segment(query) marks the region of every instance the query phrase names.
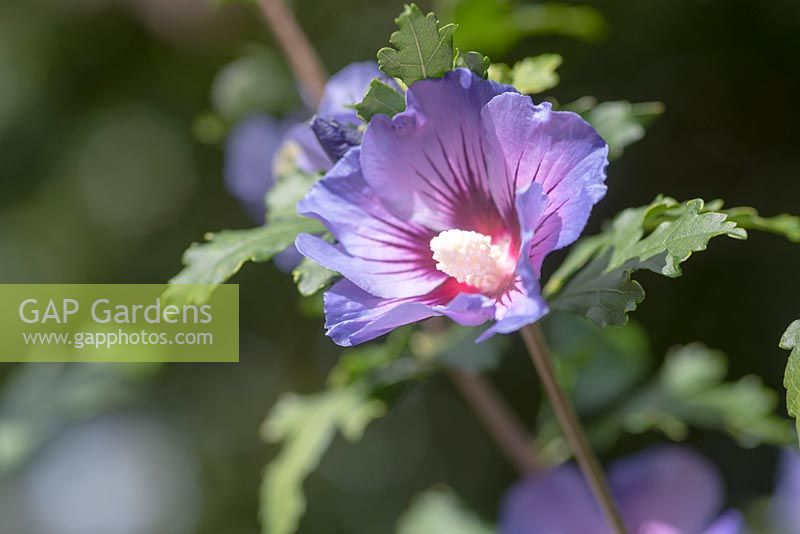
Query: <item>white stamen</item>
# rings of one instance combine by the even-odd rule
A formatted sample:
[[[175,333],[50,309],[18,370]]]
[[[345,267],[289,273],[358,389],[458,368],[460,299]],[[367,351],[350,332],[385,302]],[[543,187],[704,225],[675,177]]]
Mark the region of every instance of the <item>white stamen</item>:
[[[497,290],[513,271],[513,262],[509,265],[510,261],[504,247],[492,244],[491,237],[474,231],[451,229],[442,232],[430,241],[430,247],[433,253],[433,259],[437,262],[436,268],[460,282],[470,285],[484,292],[492,292]]]

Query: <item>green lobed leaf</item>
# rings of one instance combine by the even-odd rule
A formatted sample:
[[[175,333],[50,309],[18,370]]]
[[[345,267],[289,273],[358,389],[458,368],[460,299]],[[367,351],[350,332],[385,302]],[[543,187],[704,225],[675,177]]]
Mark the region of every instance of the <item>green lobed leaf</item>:
[[[667,197],[659,197],[650,205],[621,211],[603,233],[580,240],[544,287],[543,294],[553,301],[554,307],[585,315],[601,325],[620,325],[645,297],[641,287],[629,277],[635,270],[646,269],[672,278],[681,275],[680,264],[694,252],[704,250],[711,238],[721,236],[743,239],[747,237],[746,230],[758,230],[783,236],[794,242],[800,241],[800,217],[787,214],[763,218],[751,207],[723,208],[723,201],[717,200],[705,204],[700,199],[681,203]]]
[[[643,138],[647,127],[664,112],[664,105],[659,102],[651,102],[633,103],[626,101],[611,101],[598,104],[594,98],[586,97],[565,106],[561,109],[578,113],[594,127],[609,146],[609,156],[613,159],[621,156],[627,146]]]
[[[297,218],[297,203],[304,198],[312,186],[320,179],[320,175],[303,173],[297,169],[278,176],[275,184],[268,192],[265,198],[267,222],[272,223],[286,218],[291,219]]]
[[[727,219],[727,214],[707,210],[703,200],[697,199],[682,203],[661,196],[648,206],[628,209],[618,214],[604,233],[590,238],[589,243],[578,244],[565,261],[566,267],[557,271],[555,281],[546,285],[546,293],[552,300],[552,307],[584,315],[602,326],[624,324],[627,320],[627,314],[635,309],[645,296],[642,288],[630,275],[643,268],[672,278],[682,275],[680,264],[688,259],[693,252],[705,250],[711,239],[720,235],[744,240],[747,236],[746,231]]]
[[[451,325],[441,329],[425,329],[414,333],[409,344],[412,353],[420,360],[447,367],[456,368],[471,372],[478,372],[493,369],[499,365],[502,352],[506,344],[507,336],[495,336],[478,345],[474,342],[486,326],[466,327],[458,325]]]
[[[633,260],[639,264],[657,273],[670,277],[677,277],[682,274],[680,264],[688,259],[693,252],[706,250],[709,241],[714,237],[727,236],[736,239],[747,239],[747,234],[744,229],[737,227],[736,223],[728,220],[728,216],[724,213],[704,211],[704,200],[696,199],[684,203],[685,213],[671,221],[662,222],[647,236],[637,241],[628,238],[638,233],[641,226],[636,216],[613,237],[614,250],[606,270],[612,270],[620,267]],[[625,238],[619,240],[620,234]]]
[[[562,57],[557,54],[542,54],[542,55],[526,58],[518,62],[512,67],[503,63],[491,64],[488,70],[489,79],[501,83],[513,85],[516,89],[525,94],[538,94],[557,86],[560,80],[556,71],[563,61]]]
[[[293,279],[300,294],[307,297],[317,293],[329,285],[331,281],[339,275],[339,274],[322,266],[305,257],[296,268],[292,272]]]
[[[455,61],[455,66],[460,67],[467,68],[482,78],[487,78],[490,65],[490,59],[482,54],[474,51],[464,52],[458,49]]]
[[[536,56],[526,58],[515,64],[511,72],[512,78],[511,84],[521,92],[525,94],[538,94],[548,90],[557,86],[560,80],[557,71],[558,67],[562,64],[563,60],[559,54],[543,54]]]
[[[800,392],[800,319],[792,323],[783,335],[780,344],[781,348],[791,351],[786,367],[784,377],[783,384],[786,390],[786,403],[788,412],[791,417],[795,418],[797,431],[800,436]]]
[[[645,297],[645,292],[639,283],[631,279],[633,266],[606,271],[608,255],[595,260],[573,277],[552,303],[553,309],[573,312],[584,316],[602,327],[626,325],[629,313],[635,311]]]
[[[545,295],[551,299],[554,308],[580,313],[602,326],[626,324],[627,316],[645,299],[644,291],[639,283],[631,279],[631,273],[644,269],[673,278],[682,275],[680,264],[685,261],[695,252],[705,250],[712,237],[724,236],[745,240],[747,232],[728,219],[725,213],[707,210],[704,201],[697,199],[682,203],[667,197],[659,197],[647,206],[627,209],[619,213],[603,233],[578,243],[564,262],[564,267],[556,271],[555,280],[545,285]]]
[[[547,298],[559,292],[567,281],[588,263],[608,242],[608,236],[605,234],[598,234],[598,235],[587,237],[580,240],[574,245],[569,254],[550,277],[543,289],[543,295]]]
[[[442,77],[446,71],[452,70],[454,58],[453,37],[456,25],[448,24],[440,28],[438,21],[433,13],[423,14],[415,4],[408,4],[395,20],[399,28],[389,37],[392,48],[386,47],[379,50],[377,55],[380,68],[385,74],[399,79],[408,86],[419,79]]]
[[[470,335],[469,342],[473,347],[474,329],[458,329],[456,339],[447,336],[427,345],[428,350],[416,355],[409,345],[419,345],[419,341],[412,341],[413,326],[393,330],[384,343],[372,343],[345,351],[329,376],[328,389],[318,394],[307,396],[286,395],[279,400],[262,427],[261,435],[269,442],[282,442],[281,451],[265,470],[260,493],[260,515],[263,534],[287,534],[295,531],[306,508],[306,501],[302,489],[303,480],[316,468],[338,430],[352,441],[358,439],[369,422],[384,414],[386,402],[403,393],[409,381],[425,378],[445,364],[445,353],[455,350],[466,334]],[[470,523],[462,522],[452,526],[467,529]],[[440,523],[443,527],[450,523]]]
[[[493,534],[496,530],[483,521],[473,512],[465,508],[448,488],[435,488],[418,495],[414,499],[410,507],[399,520],[396,534]]]
[[[237,273],[246,261],[265,262],[294,243],[296,236],[301,233],[321,233],[325,228],[318,221],[294,215],[275,222],[271,225],[242,230],[224,230],[220,232],[206,234],[206,243],[195,243],[186,250],[183,257],[184,269],[170,280],[170,286],[164,294],[166,300],[173,303],[190,303],[199,304],[207,301],[213,290],[213,286],[202,287],[195,284],[221,284]]]
[[[622,391],[621,401],[613,410],[592,418],[586,430],[596,450],[603,451],[611,448],[625,431],[636,434],[656,430],[677,441],[685,439],[691,426],[727,432],[745,446],[750,447],[765,443],[776,445],[785,445],[792,442],[792,433],[790,422],[774,414],[779,400],[777,393],[764,385],[758,377],[749,375],[735,381],[725,381],[728,370],[727,356],[700,343],[692,343],[669,351],[659,372],[651,381],[631,391]],[[550,412],[545,411],[540,417],[536,439],[541,458],[552,463],[558,463],[568,460],[568,449]],[[602,330],[610,336],[629,327]]]
[[[491,63],[487,70],[487,75],[490,80],[505,84],[512,84],[513,80],[513,72],[511,67],[504,63]]]
[[[330,390],[307,396],[286,394],[280,398],[263,424],[261,430],[262,438],[270,442],[283,442],[280,452],[265,468],[260,490],[259,514],[262,534],[289,534],[294,533],[307,506],[302,487],[304,480],[317,466],[337,431],[341,432],[347,440],[354,441],[359,440],[367,425],[386,411],[383,403],[372,398],[360,387],[350,387]]]
[[[759,215],[758,211],[751,207],[738,207],[722,211],[729,216],[728,218],[742,228],[756,230],[780,235],[794,243],[800,243],[800,217],[788,214],[783,214],[771,217],[763,217]]]
[[[571,395],[578,413],[582,415],[593,415],[619,399],[642,380],[650,368],[652,356],[647,333],[641,325],[630,321],[625,327],[611,328],[601,328],[591,322],[573,315],[558,312],[547,315],[543,322],[543,328],[552,351],[559,381]]]
[[[786,420],[774,415],[779,399],[777,393],[764,385],[758,377],[749,375],[733,382],[724,381],[728,370],[727,356],[722,352],[710,349],[701,343],[695,343],[670,350],[654,387],[641,398],[640,405],[633,403],[625,417],[624,423],[629,430],[639,432],[652,428],[661,430],[675,438],[682,439],[685,433],[675,422],[707,428],[724,430],[739,440],[743,446],[753,446],[763,443],[786,445],[791,439],[791,432]],[[662,426],[663,421],[669,422],[667,426]]]
[[[328,383],[334,386],[344,386],[359,382],[375,384],[383,381],[374,379],[374,374],[380,371],[399,358],[406,348],[414,327],[408,326],[396,329],[391,332],[383,343],[376,342],[370,343],[344,351],[336,365],[329,374]]]
[[[378,79],[374,79],[370,84],[368,91],[361,102],[355,105],[356,112],[361,119],[368,123],[375,114],[382,114],[391,117],[405,110],[405,97],[393,87]]]

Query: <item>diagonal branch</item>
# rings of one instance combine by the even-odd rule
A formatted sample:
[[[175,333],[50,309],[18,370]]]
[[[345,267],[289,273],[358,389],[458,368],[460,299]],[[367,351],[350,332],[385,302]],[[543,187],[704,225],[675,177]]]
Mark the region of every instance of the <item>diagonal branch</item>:
[[[265,19],[288,60],[291,68],[303,90],[316,108],[322,97],[326,81],[327,75],[318,55],[312,45],[283,0],[259,0],[260,8]]]
[[[491,383],[483,376],[455,369],[448,372],[449,377],[465,399],[487,431],[499,447],[519,472],[523,476],[541,471],[543,467],[538,460],[532,448],[522,423],[515,414],[509,408]]]
[[[627,531],[598,459],[594,453],[570,401],[557,381],[550,353],[539,325],[534,324],[525,327],[520,331],[524,342],[566,439],[570,446],[578,464],[586,479],[599,505],[602,509],[610,526],[616,534],[625,534]]]

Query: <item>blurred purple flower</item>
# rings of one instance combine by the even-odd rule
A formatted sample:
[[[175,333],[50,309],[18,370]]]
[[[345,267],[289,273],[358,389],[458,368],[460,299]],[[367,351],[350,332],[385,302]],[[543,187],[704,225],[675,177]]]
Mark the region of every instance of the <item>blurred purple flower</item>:
[[[295,244],[303,255],[345,276],[325,294],[326,331],[339,345],[353,345],[373,339],[398,326],[441,314],[467,326],[496,321],[478,340],[500,333],[508,333],[539,319],[548,309],[539,291],[539,271],[545,255],[574,241],[583,229],[594,204],[604,196],[608,147],[591,126],[574,113],[553,112],[549,103],[537,105],[510,87],[485,80],[463,68],[436,79],[418,81],[407,91],[407,110],[391,118],[377,114],[365,131],[362,146],[350,149],[299,204],[300,213],[321,220],[339,242],[335,246],[317,237],[301,234]]]
[[[634,455],[611,464],[608,471],[609,481],[629,530],[635,534],[736,534],[743,531],[742,519],[737,511],[730,511],[717,518],[723,499],[723,486],[719,475],[710,463],[689,449],[681,446],[661,446]],[[566,465],[548,473],[531,477],[513,486],[504,497],[501,505],[500,532],[504,534],[605,534],[610,531],[606,525],[603,516],[581,474],[574,465]]]
[[[372,80],[378,78],[391,85],[396,87],[395,82],[380,71],[376,62],[368,61],[350,64],[332,76],[327,83],[315,117],[330,120],[344,127],[355,128],[363,123],[351,106],[361,101],[367,91]],[[284,143],[295,144],[298,150],[296,163],[301,170],[308,173],[327,172],[335,162],[321,145],[317,135],[308,121],[295,126],[288,132]]]
[[[776,531],[787,534],[800,532],[800,452],[793,449],[785,449],[782,453],[778,468],[778,480],[771,504],[770,515]]]
[[[274,157],[287,129],[287,125],[267,115],[255,115],[239,123],[228,135],[226,144],[224,177],[227,189],[242,205],[248,214],[255,220],[263,223],[265,212],[264,198],[268,190],[274,185],[273,166]]]
[[[300,122],[294,117],[281,121],[266,115],[255,115],[241,122],[229,134],[226,145],[225,180],[228,190],[240,202],[251,217],[259,222],[263,221],[265,212],[264,198],[269,189],[274,185],[276,156],[288,150],[296,166],[306,173],[325,172],[332,166],[333,162],[319,142],[308,121]],[[351,106],[362,99],[372,79],[378,77],[386,79],[373,61],[350,64],[330,78],[317,111],[317,116],[344,124],[355,126],[361,123]]]

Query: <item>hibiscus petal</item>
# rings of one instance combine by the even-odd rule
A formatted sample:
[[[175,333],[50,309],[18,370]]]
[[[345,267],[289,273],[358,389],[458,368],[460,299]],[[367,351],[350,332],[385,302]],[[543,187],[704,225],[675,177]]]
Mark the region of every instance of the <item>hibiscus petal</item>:
[[[709,463],[691,450],[680,446],[666,446],[653,449],[612,463],[609,470],[609,481],[626,524],[631,532],[654,534],[704,532],[709,525],[721,529],[717,532],[737,532],[723,528],[731,528],[737,524],[735,514],[725,514],[719,522],[714,522],[721,500],[721,482],[718,475]],[[546,474],[530,477],[511,488],[504,496],[501,509],[501,533],[506,534],[538,534],[544,532],[564,534],[607,533],[609,529],[582,476],[574,465],[566,465]]]
[[[800,500],[800,453],[792,449],[783,449],[777,473],[779,473],[775,491],[770,507],[772,516],[777,527],[788,532],[800,532],[800,508],[798,504]]]
[[[454,228],[477,231],[492,236],[503,226],[491,196],[485,156],[485,143],[481,125],[480,108],[492,98],[514,88],[484,80],[466,69],[458,69],[448,73],[441,79],[422,80],[412,84],[407,93],[407,110],[390,118],[380,115],[373,118],[364,136],[361,160],[366,181],[376,190],[389,209],[403,219],[418,223],[439,231]]]
[[[366,292],[348,280],[342,279],[335,284],[324,294],[324,308],[326,319],[326,333],[340,346],[352,346],[365,342],[380,336],[398,327],[418,321],[438,314],[429,306],[417,300],[403,299],[382,299]]]
[[[610,531],[604,527],[605,521],[578,469],[572,465],[566,465],[547,473],[530,477],[514,485],[504,496],[501,503],[500,518],[500,533],[505,534],[591,534],[604,534]]]
[[[728,510],[721,516],[709,527],[702,534],[742,534],[746,532],[745,523],[741,513],[736,510]]]
[[[258,115],[247,119],[233,129],[228,136],[226,144],[224,173],[226,187],[233,196],[242,203],[250,216],[259,222],[263,222],[265,210],[264,197],[266,193],[274,184],[274,177],[272,171],[272,159],[279,145],[285,126],[278,121],[266,115]]]
[[[515,211],[517,215],[520,229],[520,253],[516,272],[518,283],[517,287],[502,299],[496,310],[496,322],[475,340],[480,343],[497,333],[511,333],[527,325],[535,322],[548,312],[547,302],[541,297],[538,278],[530,259],[525,252],[529,250],[536,233],[535,224],[541,217],[546,208],[548,199],[543,193],[541,185],[533,182],[528,184],[515,195]]]
[[[709,462],[689,449],[681,446],[665,446],[643,452],[616,462],[609,471],[609,481],[614,490],[626,521],[635,533],[640,526],[650,522],[658,522],[671,526],[679,532],[702,532],[714,519],[722,502],[722,482],[718,474]]]
[[[492,173],[505,178],[492,180],[492,193],[501,211],[508,210],[513,203],[514,193],[532,182],[539,183],[548,199],[548,205],[537,225],[537,235],[532,244],[531,256],[536,270],[549,252],[572,243],[579,236],[587,221],[593,205],[604,196],[606,189],[604,184],[608,150],[607,145],[591,126],[574,113],[552,111],[550,103],[534,105],[530,98],[515,93],[504,93],[494,98],[483,108],[482,115],[491,148],[487,153]]]
[[[400,298],[422,295],[430,292],[446,280],[448,276],[436,270],[429,243],[434,234],[430,231],[399,219],[385,209],[370,186],[363,179],[359,166],[360,147],[350,150],[312,189],[298,205],[298,210],[301,214],[321,220],[339,243],[337,247],[312,236],[298,236],[297,247],[302,254],[331,269],[341,273],[363,289],[377,296]]]
[[[444,315],[457,322],[469,326],[481,324],[494,315],[494,304],[490,299],[478,294],[459,294],[453,298],[453,289],[446,284],[437,291],[429,295],[422,297],[384,299],[368,293],[347,279],[342,279],[332,286],[324,295],[324,306],[327,334],[338,344],[344,346],[356,345],[378,337],[398,327],[434,316]]]

